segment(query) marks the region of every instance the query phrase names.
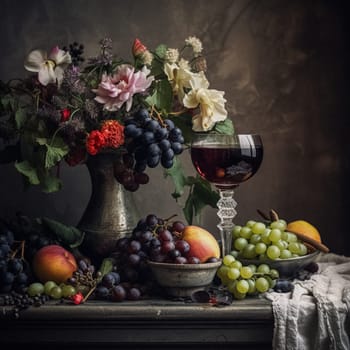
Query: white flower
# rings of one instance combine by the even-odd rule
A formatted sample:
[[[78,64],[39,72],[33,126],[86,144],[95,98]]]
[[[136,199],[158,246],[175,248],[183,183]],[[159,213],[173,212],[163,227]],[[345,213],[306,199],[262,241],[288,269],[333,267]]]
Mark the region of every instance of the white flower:
[[[166,62],[170,63],[170,64],[174,63],[178,60],[179,56],[179,52],[178,49],[168,48],[165,54],[165,58]]]
[[[25,62],[24,67],[29,71],[34,72],[38,72],[38,79],[41,84],[45,86],[51,83],[56,83],[60,85],[63,79],[63,74],[65,69],[72,61],[69,52],[59,49],[57,45],[51,51],[48,57],[46,52],[42,50],[35,50],[30,52]]]
[[[186,45],[192,46],[193,51],[195,56],[199,55],[202,51],[203,50],[202,43],[197,37],[191,36],[185,40]]]
[[[192,117],[192,129],[197,132],[210,130],[214,127],[216,122],[223,121],[227,118],[227,113],[225,106],[226,99],[224,99],[224,92],[212,89],[208,89],[209,83],[202,71],[200,73],[193,75],[192,79],[190,83],[192,90],[187,94],[183,100],[184,106],[188,108],[200,108],[200,113]]]
[[[187,60],[183,58],[181,58],[178,63],[178,65],[181,69],[190,70],[191,68],[188,60]]]
[[[174,94],[178,96],[180,102],[182,103],[183,99],[185,96],[185,89],[191,87],[190,82],[192,78],[193,73],[187,69],[180,68],[177,64],[173,63],[174,64],[165,63],[164,67],[164,71],[166,74],[171,84],[173,91]]]
[[[143,64],[148,66],[151,65],[152,62],[154,57],[153,58],[153,54],[150,51],[146,50],[142,55],[141,57]]]

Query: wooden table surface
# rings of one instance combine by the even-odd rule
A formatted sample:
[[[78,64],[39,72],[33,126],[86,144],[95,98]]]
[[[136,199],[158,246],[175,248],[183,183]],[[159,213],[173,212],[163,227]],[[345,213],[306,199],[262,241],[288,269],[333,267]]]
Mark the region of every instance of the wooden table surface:
[[[234,300],[231,305],[219,307],[204,303],[188,303],[183,301],[161,300],[126,301],[118,303],[89,300],[82,305],[59,304],[52,301],[40,307],[32,307],[22,312],[17,320],[1,315],[0,320],[0,339],[1,349],[8,349],[16,346],[32,345],[39,349],[148,349],[271,349],[273,330],[273,316],[270,302],[261,297],[255,297],[242,300]]]

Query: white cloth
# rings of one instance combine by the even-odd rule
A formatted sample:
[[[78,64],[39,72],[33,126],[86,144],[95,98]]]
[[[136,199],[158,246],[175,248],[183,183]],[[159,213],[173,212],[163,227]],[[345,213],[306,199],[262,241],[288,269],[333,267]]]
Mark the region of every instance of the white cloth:
[[[311,276],[309,280],[302,281],[294,280],[294,291],[287,293],[269,292],[265,294],[266,298],[272,301],[274,321],[273,350],[350,350],[350,257],[341,256],[331,253],[321,254],[317,262],[319,266],[319,271]]]

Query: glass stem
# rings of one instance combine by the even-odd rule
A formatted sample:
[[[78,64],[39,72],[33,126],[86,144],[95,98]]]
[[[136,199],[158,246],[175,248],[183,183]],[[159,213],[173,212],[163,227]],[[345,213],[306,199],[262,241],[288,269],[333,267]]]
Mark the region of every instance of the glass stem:
[[[232,232],[234,224],[233,223],[233,219],[237,213],[235,209],[237,202],[233,199],[234,191],[230,189],[231,190],[223,189],[219,189],[220,198],[217,204],[218,210],[217,214],[220,219],[220,223],[216,226],[220,229],[221,244],[222,258],[226,255],[230,253],[232,249]]]

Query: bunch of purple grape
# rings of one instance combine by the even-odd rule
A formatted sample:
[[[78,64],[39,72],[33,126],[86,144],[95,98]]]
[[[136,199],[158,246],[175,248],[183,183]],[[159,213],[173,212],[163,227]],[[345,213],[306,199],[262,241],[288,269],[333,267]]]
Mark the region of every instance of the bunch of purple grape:
[[[13,232],[5,228],[2,228],[0,234],[0,293],[8,293],[12,291],[21,292],[26,288],[30,279],[30,273],[28,265],[25,262],[14,250],[14,237]]]
[[[169,119],[162,120],[160,116],[152,117],[146,108],[141,108],[125,121],[125,126],[124,133],[127,152],[122,156],[121,161],[115,164],[114,169],[114,174],[118,182],[122,184],[125,189],[133,192],[137,190],[140,185],[149,183],[149,177],[144,171],[148,168],[155,168],[160,164],[167,169],[172,167],[174,163],[174,157],[182,153],[183,149],[184,139],[181,129],[175,126],[174,122]]]
[[[174,122],[169,119],[161,120],[152,118],[147,109],[141,108],[130,118],[126,122],[124,132],[128,149],[135,155],[136,164],[135,165],[136,170],[143,170],[147,167],[154,168],[160,163],[165,168],[172,168],[174,156],[182,153],[184,140],[181,129],[175,126]]]
[[[120,161],[114,164],[114,175],[117,181],[123,185],[126,190],[133,192],[137,190],[140,185],[147,184],[149,181],[149,177],[144,171],[140,169],[136,171],[135,164],[134,154],[124,153]]]
[[[27,261],[31,261],[38,250],[39,250],[45,246],[53,244],[59,244],[57,237],[45,227],[43,225],[37,218],[32,218],[19,212],[17,212],[15,216],[9,219],[3,219],[3,226],[6,227],[6,230],[12,232],[13,237],[19,242],[24,241],[24,257]]]
[[[122,282],[119,273],[115,271],[112,271],[103,276],[101,282],[97,286],[95,292],[96,298],[101,299],[106,299],[115,302],[120,302],[126,300],[138,300],[143,297],[146,293],[146,289],[144,285],[135,282],[133,283],[125,281]]]

